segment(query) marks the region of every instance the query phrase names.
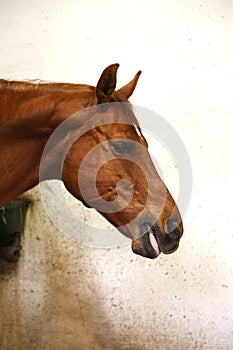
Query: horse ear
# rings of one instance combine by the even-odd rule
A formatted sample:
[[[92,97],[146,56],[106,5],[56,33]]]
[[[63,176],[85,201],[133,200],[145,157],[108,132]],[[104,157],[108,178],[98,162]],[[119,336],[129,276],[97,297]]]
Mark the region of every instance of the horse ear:
[[[131,96],[134,91],[138,81],[139,77],[141,73],[141,71],[139,71],[131,81],[127,84],[118,90],[118,92],[124,95],[127,99]]]
[[[99,103],[104,103],[109,102],[109,100],[116,86],[116,75],[119,64],[112,64],[105,69],[101,75],[96,87],[96,95]]]

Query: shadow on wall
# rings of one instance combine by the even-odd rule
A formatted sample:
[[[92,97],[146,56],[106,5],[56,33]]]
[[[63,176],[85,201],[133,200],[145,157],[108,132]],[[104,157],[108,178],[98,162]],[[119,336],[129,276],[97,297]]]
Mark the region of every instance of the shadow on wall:
[[[112,350],[131,349],[131,345],[127,342],[123,344],[118,342],[118,335],[114,333],[113,323],[104,310],[105,296],[98,293],[98,269],[98,263],[96,268],[90,262],[95,251],[83,248],[70,241],[56,231],[47,218],[39,201],[34,200],[29,208],[23,241],[22,255],[18,263],[8,263],[4,261],[0,261],[0,288],[1,292],[0,305],[1,312],[0,317],[1,330],[0,337],[1,343],[4,349],[36,349],[40,348],[53,349],[61,349],[100,350],[107,349]],[[132,349],[137,350],[135,344]]]

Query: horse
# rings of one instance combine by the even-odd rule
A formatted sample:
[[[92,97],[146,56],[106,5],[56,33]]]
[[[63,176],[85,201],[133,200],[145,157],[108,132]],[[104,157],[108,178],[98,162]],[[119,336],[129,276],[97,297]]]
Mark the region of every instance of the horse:
[[[58,157],[52,152],[43,166],[49,170],[47,178],[40,178],[40,165],[44,150],[51,136],[58,127],[72,116],[76,115],[75,123],[70,123],[70,127],[78,131],[86,129],[73,143],[65,155],[60,178],[69,192],[86,206],[95,208],[113,225],[123,234],[132,240],[131,248],[134,253],[152,259],[157,258],[161,252],[168,255],[178,249],[180,239],[183,233],[183,226],[181,216],[175,202],[166,186],[159,176],[149,154],[147,142],[143,135],[129,100],[137,84],[141,71],[139,71],[129,83],[116,90],[117,71],[119,64],[112,64],[103,70],[96,86],[81,84],[0,80],[0,146],[1,152],[0,171],[1,175],[0,188],[0,208],[18,196],[38,185],[41,180],[57,179],[57,174],[52,170],[57,167]],[[90,178],[97,160],[102,162],[98,170],[95,183],[98,196],[94,196],[88,182]],[[97,157],[89,157],[89,162],[84,164],[85,157],[96,147],[100,150]],[[51,149],[62,148],[62,140],[58,140]],[[77,177],[83,167],[84,171],[80,187]],[[107,205],[101,207],[100,202],[111,205],[117,203],[113,210],[109,210]],[[86,122],[94,126],[85,129]]]

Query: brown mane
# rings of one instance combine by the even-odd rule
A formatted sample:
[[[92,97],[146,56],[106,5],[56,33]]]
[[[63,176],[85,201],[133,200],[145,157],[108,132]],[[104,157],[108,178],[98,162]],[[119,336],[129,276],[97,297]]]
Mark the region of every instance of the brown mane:
[[[95,87],[90,85],[84,84],[65,83],[61,82],[58,83],[54,82],[47,82],[38,80],[22,81],[14,81],[16,80],[11,81],[0,79],[0,89],[7,89],[18,90],[22,91],[30,89],[31,90],[41,90],[45,91],[53,89],[57,91],[62,90],[62,91],[67,90],[83,90],[94,91]]]

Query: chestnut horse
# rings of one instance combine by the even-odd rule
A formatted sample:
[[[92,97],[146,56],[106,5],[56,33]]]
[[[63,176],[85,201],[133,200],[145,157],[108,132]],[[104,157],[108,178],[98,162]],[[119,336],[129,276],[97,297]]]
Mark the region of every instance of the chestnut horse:
[[[179,212],[173,199],[165,185],[159,176],[149,155],[146,141],[142,134],[132,108],[128,100],[135,88],[141,72],[137,72],[133,80],[119,90],[115,90],[118,64],[112,64],[103,71],[96,87],[82,84],[19,82],[13,81],[0,80],[0,169],[1,173],[0,190],[0,208],[19,195],[37,185],[40,181],[40,164],[43,152],[50,137],[57,128],[70,117],[77,112],[77,119],[76,128],[81,130],[87,121],[94,125],[92,129],[85,132],[73,143],[66,155],[63,163],[61,179],[68,190],[73,196],[87,205],[96,208],[102,215],[125,235],[132,239],[132,250],[137,254],[150,258],[155,258],[162,252],[166,254],[171,253],[178,248],[180,238],[183,232],[182,221]],[[92,158],[84,167],[86,174],[90,176],[98,158],[107,161],[99,168],[96,178],[96,189],[99,196],[95,197],[84,177],[82,190],[76,178],[81,164],[88,153],[97,146],[102,147],[98,157]],[[56,165],[57,160],[55,155],[43,165],[51,170],[48,179],[56,178],[56,174],[52,170]],[[100,199],[107,203],[121,203],[113,210],[106,210],[98,206]],[[101,122],[96,127],[95,120],[100,117]],[[92,106],[103,107],[95,110]],[[118,184],[123,183],[119,191]],[[132,195],[128,201],[129,191]]]

